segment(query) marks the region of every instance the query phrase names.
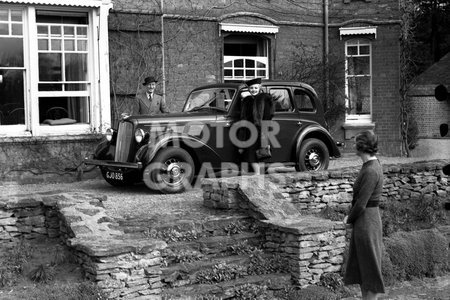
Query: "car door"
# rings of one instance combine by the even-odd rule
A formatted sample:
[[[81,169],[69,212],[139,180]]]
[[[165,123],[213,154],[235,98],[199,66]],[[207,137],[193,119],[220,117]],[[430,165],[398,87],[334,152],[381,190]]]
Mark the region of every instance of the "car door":
[[[295,148],[297,136],[302,124],[299,118],[299,114],[295,109],[292,92],[291,88],[286,86],[267,86],[267,92],[273,96],[275,110],[273,120],[273,132],[275,133],[271,142],[272,148],[272,157],[269,162],[287,162],[292,161],[295,156]]]

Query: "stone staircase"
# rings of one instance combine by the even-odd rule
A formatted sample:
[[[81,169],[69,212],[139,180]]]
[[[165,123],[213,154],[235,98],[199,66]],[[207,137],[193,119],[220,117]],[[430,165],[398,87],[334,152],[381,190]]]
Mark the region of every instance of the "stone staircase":
[[[258,232],[258,221],[234,211],[229,211],[225,214],[194,220],[178,219],[167,223],[153,224],[140,234],[148,235],[166,241],[167,247],[161,253],[163,260],[161,269],[162,299],[233,299],[243,286],[249,286],[258,285],[267,290],[278,290],[290,284],[291,275],[284,272],[280,272],[282,263],[271,254],[264,253],[261,249],[263,236]],[[136,220],[129,222],[122,220],[121,227],[130,232],[137,228]]]

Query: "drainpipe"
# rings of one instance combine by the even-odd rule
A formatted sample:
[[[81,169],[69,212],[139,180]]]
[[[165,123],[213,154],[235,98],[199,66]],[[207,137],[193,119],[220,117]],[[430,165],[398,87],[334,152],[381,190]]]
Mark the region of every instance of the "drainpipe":
[[[324,64],[324,76],[325,80],[324,87],[324,101],[328,101],[329,91],[329,34],[328,5],[329,5],[328,0],[324,0],[323,5],[324,28],[324,54],[323,52],[324,58],[323,56]]]
[[[166,96],[166,85],[165,66],[165,52],[164,33],[164,0],[161,0],[161,44],[162,52],[161,50],[162,56],[162,68],[161,66],[162,72],[162,85],[163,99],[166,100],[165,98]]]

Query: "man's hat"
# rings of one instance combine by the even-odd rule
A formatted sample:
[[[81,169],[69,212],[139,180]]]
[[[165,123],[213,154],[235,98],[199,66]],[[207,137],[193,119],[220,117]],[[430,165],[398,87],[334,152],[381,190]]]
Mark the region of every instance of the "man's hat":
[[[256,78],[252,79],[246,82],[246,85],[249,86],[256,84],[261,84],[261,78]]]
[[[159,81],[157,80],[152,76],[148,77],[147,76],[144,80],[143,85],[145,86],[152,82],[153,82],[157,83]]]

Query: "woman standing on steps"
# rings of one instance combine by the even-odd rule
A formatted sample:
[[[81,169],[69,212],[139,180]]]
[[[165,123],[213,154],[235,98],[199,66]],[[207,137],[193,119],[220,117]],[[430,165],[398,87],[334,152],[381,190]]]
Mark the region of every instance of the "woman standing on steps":
[[[379,293],[384,293],[385,291],[381,268],[382,242],[382,224],[378,206],[380,202],[383,186],[383,172],[381,164],[375,155],[378,150],[378,138],[372,131],[365,131],[358,134],[355,139],[356,143],[356,153],[361,159],[363,163],[362,167],[354,183],[352,206],[349,215],[345,217],[344,223],[352,225],[353,229],[350,242],[349,254],[344,279],[344,284],[359,284],[361,289],[363,300],[370,300],[377,299]]]

